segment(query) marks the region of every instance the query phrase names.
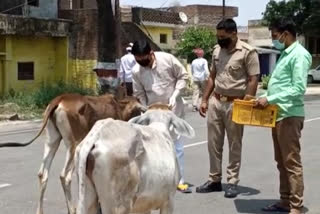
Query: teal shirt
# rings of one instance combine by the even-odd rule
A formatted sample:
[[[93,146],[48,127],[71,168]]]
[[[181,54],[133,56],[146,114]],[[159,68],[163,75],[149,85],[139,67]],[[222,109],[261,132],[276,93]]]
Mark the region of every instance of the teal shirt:
[[[276,104],[279,108],[277,117],[277,121],[281,120],[288,117],[295,117],[293,116],[303,117],[305,116],[304,107],[304,95],[306,90],[307,84],[307,80],[308,72],[310,68],[312,62],[312,58],[308,51],[297,41],[282,52],[269,81],[268,86],[267,95],[267,99],[270,104]]]

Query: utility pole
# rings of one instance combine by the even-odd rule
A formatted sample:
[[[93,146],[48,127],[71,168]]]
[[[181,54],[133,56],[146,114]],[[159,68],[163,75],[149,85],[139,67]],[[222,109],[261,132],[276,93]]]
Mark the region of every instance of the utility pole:
[[[121,35],[121,10],[119,2],[119,0],[115,0],[115,11],[116,29],[116,55],[117,59],[120,59],[122,55]]]
[[[97,23],[98,31],[98,61],[96,66],[93,70],[97,73],[100,88],[103,93],[110,93],[115,94],[118,83],[117,80],[117,74],[118,74],[116,61],[117,57],[117,37],[120,37],[117,33],[116,8],[116,2],[113,0],[96,0],[97,4],[98,12],[98,19]]]
[[[223,10],[222,14],[222,18],[225,19],[225,0],[221,0],[223,1],[222,6],[223,4],[222,8]]]

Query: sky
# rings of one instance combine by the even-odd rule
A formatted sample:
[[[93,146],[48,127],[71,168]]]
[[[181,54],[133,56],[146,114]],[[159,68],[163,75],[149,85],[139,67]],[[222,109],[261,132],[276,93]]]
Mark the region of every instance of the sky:
[[[235,19],[239,27],[240,26],[247,26],[248,20],[255,19],[262,19],[262,11],[263,13],[269,0],[225,0],[227,6],[237,6],[239,9],[239,16]],[[131,5],[147,7],[164,7],[171,6],[178,2],[182,5],[197,4],[220,5],[222,5],[222,0],[120,0],[121,5]]]

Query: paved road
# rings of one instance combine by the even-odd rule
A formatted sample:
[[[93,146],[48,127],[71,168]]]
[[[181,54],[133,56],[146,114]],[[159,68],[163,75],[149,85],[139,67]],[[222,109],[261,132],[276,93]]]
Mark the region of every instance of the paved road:
[[[254,127],[246,127],[243,145],[243,159],[240,180],[240,185],[241,194],[235,199],[224,199],[223,193],[197,194],[198,193],[186,194],[177,193],[175,214],[234,214],[238,213],[249,214],[264,214],[260,211],[261,207],[275,201],[278,197],[278,176],[275,164],[273,160],[273,148],[269,129]],[[0,214],[35,214],[37,205],[38,187],[37,172],[42,158],[44,135],[28,148],[0,149]],[[307,118],[303,133],[302,144],[305,179],[305,203],[308,214],[320,214],[320,205],[319,182],[320,172],[319,168],[320,156],[319,130],[320,124],[320,100],[318,96],[308,96],[306,106]],[[186,140],[185,156],[186,180],[196,186],[206,181],[209,166],[206,142],[206,121],[189,110],[186,119],[195,128],[197,135],[194,139]],[[64,146],[60,146],[53,164],[45,200],[45,214],[67,214],[59,178],[59,173],[63,165],[65,151]],[[0,141],[11,140],[24,141],[33,137],[40,124],[35,123],[20,125],[0,125]],[[225,147],[224,164],[224,170],[227,157],[227,147]]]

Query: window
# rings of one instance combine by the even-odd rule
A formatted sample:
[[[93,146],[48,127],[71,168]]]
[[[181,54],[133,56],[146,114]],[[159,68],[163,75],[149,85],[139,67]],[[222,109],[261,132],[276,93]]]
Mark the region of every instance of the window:
[[[320,38],[314,37],[308,37],[307,40],[307,47],[308,51],[312,54],[320,54]]]
[[[84,7],[84,0],[80,0],[80,9],[83,9]]]
[[[39,7],[39,0],[28,0],[28,5],[32,6]]]
[[[160,34],[160,43],[163,44],[167,44],[167,34]]]
[[[18,80],[34,80],[34,62],[18,62]]]

